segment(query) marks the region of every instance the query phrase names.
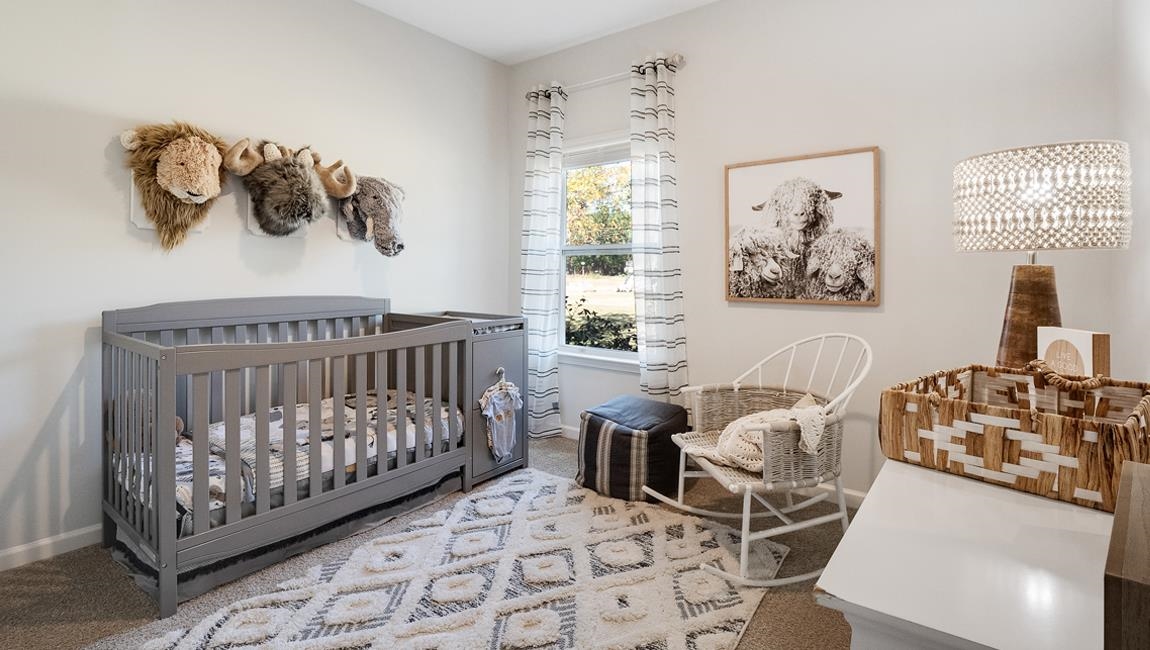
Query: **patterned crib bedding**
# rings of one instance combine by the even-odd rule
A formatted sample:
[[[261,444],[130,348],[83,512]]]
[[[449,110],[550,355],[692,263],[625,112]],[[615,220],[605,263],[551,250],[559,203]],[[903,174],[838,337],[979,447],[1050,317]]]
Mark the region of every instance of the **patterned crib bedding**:
[[[208,426],[210,456],[208,462],[209,506],[212,511],[222,509],[226,502],[226,423],[216,422]],[[178,515],[183,533],[189,535],[194,492],[192,441],[182,438],[176,448],[176,496]],[[257,466],[256,419],[253,413],[241,416],[239,424],[242,504],[254,505],[255,475]],[[282,496],[285,454],[284,407],[273,407],[269,413],[269,467],[270,489],[273,493],[279,490]],[[310,403],[296,404],[296,430],[285,437],[296,442],[296,481],[304,486],[308,483],[312,448],[309,431],[311,410]],[[328,398],[321,402],[320,448],[322,472],[326,481],[330,481],[334,463],[335,428],[334,399]],[[430,398],[423,400],[423,445],[429,452],[434,440],[434,416],[440,419],[442,451],[450,449],[450,414],[447,404],[436,406]],[[354,475],[357,458],[357,419],[355,394],[344,397],[344,471]],[[379,407],[375,391],[370,391],[366,399],[366,457],[373,468],[378,462],[379,441],[377,428]],[[399,416],[396,391],[388,390],[386,404],[386,459],[394,461],[397,450]],[[409,392],[404,420],[406,431],[404,450],[412,456],[418,439],[416,421],[420,418],[415,395]],[[457,431],[463,431],[463,413],[457,406],[455,413]]]

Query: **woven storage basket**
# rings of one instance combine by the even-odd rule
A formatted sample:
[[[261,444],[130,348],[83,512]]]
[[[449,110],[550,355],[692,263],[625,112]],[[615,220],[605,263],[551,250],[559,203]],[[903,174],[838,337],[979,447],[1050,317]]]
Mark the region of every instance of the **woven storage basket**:
[[[824,432],[814,454],[803,452],[799,447],[801,429],[797,423],[791,422],[783,430],[777,425],[764,436],[764,482],[769,483],[789,483],[788,487],[812,486],[839,476],[843,427],[840,419],[832,415],[827,417]],[[720,432],[734,419],[760,411],[791,408],[805,393],[771,387],[753,387],[725,384],[705,386],[688,394],[694,430],[700,432]],[[826,399],[817,395],[812,395],[819,404],[826,405]]]
[[[881,396],[880,440],[883,453],[889,458],[1110,512],[1114,511],[1122,463],[1127,460],[1145,463],[1150,460],[1147,420],[1150,410],[1150,384],[1103,378],[1062,377],[1038,361],[1022,369],[973,365],[937,373],[886,389]]]

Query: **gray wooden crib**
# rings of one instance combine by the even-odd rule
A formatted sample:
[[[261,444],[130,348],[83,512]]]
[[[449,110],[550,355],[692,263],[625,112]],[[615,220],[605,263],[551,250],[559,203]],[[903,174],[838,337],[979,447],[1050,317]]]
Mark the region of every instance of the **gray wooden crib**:
[[[471,489],[473,444],[467,432],[476,426],[473,380],[487,375],[471,371],[475,333],[471,321],[443,316],[391,314],[387,299],[324,296],[239,299],[170,303],[103,313],[103,502],[105,546],[119,541],[158,574],[157,598],[161,617],[176,612],[178,575],[187,569],[243,554],[312,530],[366,509],[433,486],[458,473],[463,490]],[[514,465],[526,464],[525,444]],[[177,417],[184,423],[185,435],[177,436]],[[507,321],[522,329],[521,318]],[[513,364],[515,376],[527,373]]]

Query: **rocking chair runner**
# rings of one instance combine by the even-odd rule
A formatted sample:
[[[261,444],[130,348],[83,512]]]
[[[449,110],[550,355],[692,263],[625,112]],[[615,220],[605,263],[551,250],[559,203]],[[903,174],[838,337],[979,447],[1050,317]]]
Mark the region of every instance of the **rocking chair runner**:
[[[677,499],[672,499],[644,485],[644,492],[669,505],[689,513],[713,517],[742,519],[740,570],[738,576],[707,563],[700,568],[742,585],[768,587],[804,581],[821,575],[822,569],[799,575],[768,580],[752,579],[748,566],[750,542],[840,520],[845,533],[849,520],[840,476],[843,418],[849,401],[871,367],[873,353],[865,340],[850,334],[824,334],[797,341],[768,356],[731,383],[684,388],[694,420],[694,431],[672,436],[672,440],[681,448]],[[797,422],[773,422],[767,427],[748,427],[744,431],[762,433],[763,469],[761,474],[714,463],[705,458],[686,453],[686,447],[716,448],[721,431],[736,418],[760,411],[789,407],[809,392],[823,408],[826,427],[813,455],[799,449],[801,430]],[[694,477],[711,477],[733,494],[743,494],[743,506],[740,514],[706,510],[684,504],[684,479]],[[837,512],[796,522],[789,515],[830,497],[825,491],[795,503],[793,490],[814,487],[833,480],[838,508]],[[782,524],[753,534],[750,530],[751,518],[776,517]],[[785,494],[786,506],[777,508],[764,497],[772,492]],[[758,501],[768,511],[751,513],[752,500]],[[701,469],[687,471],[688,457]],[[825,387],[825,393],[812,393],[812,389]]]

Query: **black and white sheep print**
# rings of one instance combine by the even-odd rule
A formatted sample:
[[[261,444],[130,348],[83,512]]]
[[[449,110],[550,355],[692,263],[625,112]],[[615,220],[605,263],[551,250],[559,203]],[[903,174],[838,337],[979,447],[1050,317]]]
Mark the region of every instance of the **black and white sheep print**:
[[[874,306],[879,304],[879,233],[877,167],[878,151],[876,147],[727,166],[727,278],[727,300],[844,304]]]

